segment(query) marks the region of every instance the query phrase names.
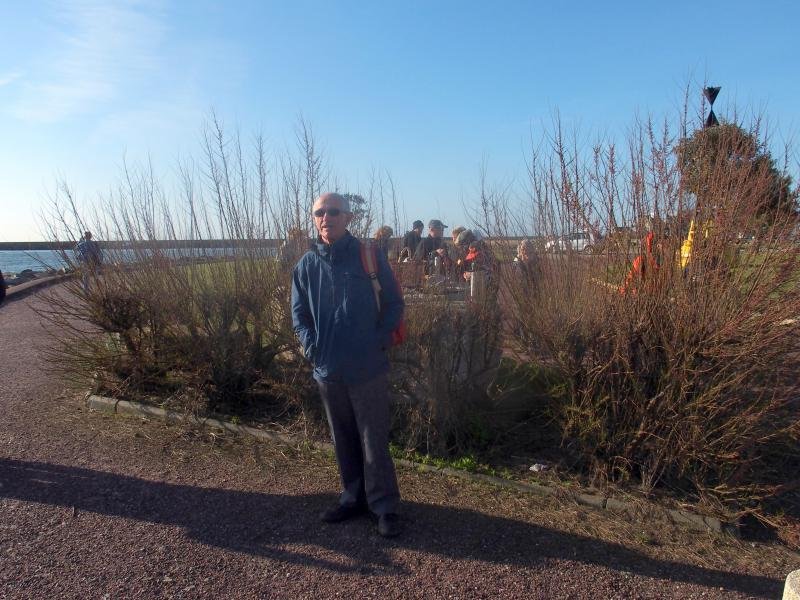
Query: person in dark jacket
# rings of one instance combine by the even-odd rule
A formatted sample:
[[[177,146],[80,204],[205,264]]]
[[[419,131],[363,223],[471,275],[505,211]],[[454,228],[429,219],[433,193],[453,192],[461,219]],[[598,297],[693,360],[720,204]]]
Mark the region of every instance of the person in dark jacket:
[[[429,235],[418,244],[413,256],[414,261],[424,263],[426,274],[444,273],[449,267],[449,256],[447,246],[443,238],[444,229],[448,227],[437,219],[432,219],[429,223]]]
[[[387,374],[389,366],[386,350],[391,344],[392,332],[400,323],[404,307],[402,297],[386,258],[380,251],[376,253],[378,281],[381,287],[379,309],[372,282],[364,269],[361,258],[361,243],[346,229],[353,217],[347,197],[333,193],[325,193],[313,205],[313,219],[319,235],[315,244],[299,261],[293,270],[292,287],[292,317],[294,329],[307,359],[311,362],[330,427],[343,490],[336,506],[322,513],[321,520],[330,523],[341,522],[369,511],[378,517],[378,533],[387,538],[401,533],[398,515],[399,493],[393,461],[389,453],[389,430],[390,422]]]
[[[4,277],[2,273],[2,271],[0,271],[0,303],[1,305],[6,296],[6,285]]]
[[[419,220],[415,220],[412,225],[412,229],[405,234],[403,238],[400,256],[400,260],[413,257],[415,251],[421,240],[421,235],[424,227],[423,222]]]
[[[82,279],[83,291],[88,293],[91,279],[99,273],[103,262],[103,255],[99,245],[93,238],[91,231],[86,231],[81,239],[77,244],[74,251],[77,259],[81,266],[80,270]]]
[[[467,229],[460,233],[456,242],[457,247],[467,249],[463,260],[464,270],[463,278],[469,280],[470,278],[470,272],[483,271],[490,275],[495,271],[496,263],[494,256],[479,232]]]

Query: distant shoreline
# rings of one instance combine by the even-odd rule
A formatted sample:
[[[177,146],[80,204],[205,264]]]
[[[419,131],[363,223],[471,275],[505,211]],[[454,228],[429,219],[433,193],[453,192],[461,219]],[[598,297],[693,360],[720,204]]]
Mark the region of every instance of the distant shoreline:
[[[99,241],[100,247],[104,249],[132,249],[137,248],[180,249],[189,248],[193,249],[216,248],[253,247],[278,248],[283,243],[283,239],[249,239],[243,240],[215,239],[207,240],[157,240],[134,243],[127,241]],[[73,241],[60,242],[30,241],[28,242],[0,242],[0,251],[20,251],[51,250],[55,251],[72,250],[77,242]],[[524,239],[524,236],[508,236],[503,238],[488,238],[489,240],[496,239],[503,239],[507,241],[518,241]]]
[[[272,239],[250,240],[213,239],[209,240],[157,240],[134,243],[127,241],[100,241],[99,246],[104,249],[132,249],[137,248],[180,249],[189,248],[194,249],[215,248],[250,247],[280,247],[282,240]],[[50,250],[54,251],[67,250],[72,250],[76,244],[74,240],[64,242],[0,242],[0,251],[29,251]]]

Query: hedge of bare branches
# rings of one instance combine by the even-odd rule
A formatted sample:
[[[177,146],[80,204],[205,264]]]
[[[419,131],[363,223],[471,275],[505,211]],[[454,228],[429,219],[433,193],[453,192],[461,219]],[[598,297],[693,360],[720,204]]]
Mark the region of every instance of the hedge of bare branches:
[[[511,210],[508,197],[484,194],[489,229],[512,231],[521,224],[508,219],[509,214],[530,214],[528,226],[548,239],[570,232],[610,233],[585,255],[570,249],[541,254],[536,278],[505,278],[504,297],[512,323],[509,329],[525,359],[554,366],[565,382],[564,394],[553,399],[552,410],[561,430],[564,452],[599,481],[634,482],[647,492],[667,488],[728,514],[756,513],[765,520],[764,503],[782,493],[796,491],[799,482],[800,431],[798,389],[800,302],[796,201],[788,176],[769,159],[760,124],[728,126],[713,135],[684,126],[675,133],[649,122],[637,125],[624,150],[609,142],[583,147],[557,128],[531,155],[529,163],[529,199],[522,209]],[[694,242],[689,253],[685,241],[691,228]],[[637,255],[644,268],[630,272]],[[652,253],[647,252],[646,234],[652,233]]]

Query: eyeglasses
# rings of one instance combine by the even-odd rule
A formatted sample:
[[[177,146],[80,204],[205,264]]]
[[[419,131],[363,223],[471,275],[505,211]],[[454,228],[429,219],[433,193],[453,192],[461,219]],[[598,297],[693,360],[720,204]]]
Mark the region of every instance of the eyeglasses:
[[[324,217],[326,214],[331,217],[336,217],[340,215],[343,211],[338,208],[321,208],[313,211],[313,216],[320,218]]]

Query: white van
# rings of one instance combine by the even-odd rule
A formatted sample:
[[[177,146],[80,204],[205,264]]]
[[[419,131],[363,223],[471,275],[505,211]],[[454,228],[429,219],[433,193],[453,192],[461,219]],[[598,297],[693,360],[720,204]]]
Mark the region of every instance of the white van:
[[[584,253],[590,253],[593,251],[595,242],[594,237],[589,231],[584,231],[564,235],[554,239],[548,240],[545,244],[545,251],[550,252],[564,252],[568,250]]]

